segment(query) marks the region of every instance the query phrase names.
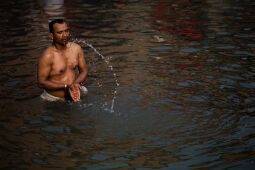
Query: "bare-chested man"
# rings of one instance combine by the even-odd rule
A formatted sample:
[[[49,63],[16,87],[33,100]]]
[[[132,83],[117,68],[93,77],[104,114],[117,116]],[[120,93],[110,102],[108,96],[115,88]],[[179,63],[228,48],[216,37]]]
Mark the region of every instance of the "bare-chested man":
[[[79,101],[81,93],[85,92],[86,94],[87,90],[84,86],[79,85],[86,79],[87,73],[87,68],[82,49],[78,44],[68,41],[70,35],[67,23],[61,19],[56,19],[49,23],[50,37],[53,41],[52,45],[46,49],[40,57],[38,64],[38,83],[39,87],[44,89],[44,92],[41,96],[43,99],[51,101],[64,100],[68,98],[74,101]],[[77,73],[78,68],[78,75]]]

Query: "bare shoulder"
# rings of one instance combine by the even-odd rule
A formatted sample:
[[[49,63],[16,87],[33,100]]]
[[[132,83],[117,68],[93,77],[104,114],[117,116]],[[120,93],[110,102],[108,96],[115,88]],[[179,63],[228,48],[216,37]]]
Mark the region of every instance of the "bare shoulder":
[[[74,49],[78,51],[82,50],[81,46],[78,44],[73,42],[69,42],[72,44],[70,44]]]
[[[43,51],[43,52],[40,57],[39,62],[43,62],[47,61],[48,62],[52,61],[53,56],[53,52],[54,48],[53,50],[52,46],[49,47]]]

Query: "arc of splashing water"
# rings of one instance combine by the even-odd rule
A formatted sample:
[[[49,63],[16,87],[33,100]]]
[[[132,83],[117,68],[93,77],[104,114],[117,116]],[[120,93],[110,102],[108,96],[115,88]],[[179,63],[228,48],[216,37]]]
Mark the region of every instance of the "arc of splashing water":
[[[106,63],[110,69],[112,72],[113,70],[113,66],[109,65],[109,59],[104,56],[100,53],[99,53],[97,49],[93,47],[93,45],[88,43],[84,40],[82,40],[74,39],[73,41],[78,43],[82,43],[88,46],[89,47],[94,50],[94,52],[98,54]],[[113,93],[113,97],[111,105],[110,112],[113,113],[114,111],[114,106],[117,93],[117,88],[119,85],[117,78],[117,77],[116,73],[113,73],[113,75],[115,79],[116,86]]]

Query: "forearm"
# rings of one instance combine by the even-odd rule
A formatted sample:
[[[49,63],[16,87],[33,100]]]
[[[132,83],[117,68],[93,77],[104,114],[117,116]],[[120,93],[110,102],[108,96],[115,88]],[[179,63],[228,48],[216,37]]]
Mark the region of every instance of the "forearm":
[[[38,83],[38,86],[41,88],[49,90],[61,90],[65,89],[65,84],[61,83],[54,82],[47,80],[43,81],[42,81]]]
[[[81,83],[86,79],[87,75],[87,71],[84,71],[80,73],[75,80],[74,83],[76,83],[80,84]]]

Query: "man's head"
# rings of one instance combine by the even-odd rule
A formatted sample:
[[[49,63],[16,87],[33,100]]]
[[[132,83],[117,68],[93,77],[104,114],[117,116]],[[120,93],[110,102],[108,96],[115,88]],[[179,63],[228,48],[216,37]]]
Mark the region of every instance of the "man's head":
[[[50,37],[51,37],[55,44],[56,43],[60,45],[64,45],[67,44],[68,40],[70,35],[68,27],[66,23],[63,19],[56,19],[52,20],[49,24]]]
[[[52,20],[49,24],[49,29],[50,33],[54,33],[54,24],[58,23],[56,24],[62,24],[66,22],[62,19],[56,19]]]

